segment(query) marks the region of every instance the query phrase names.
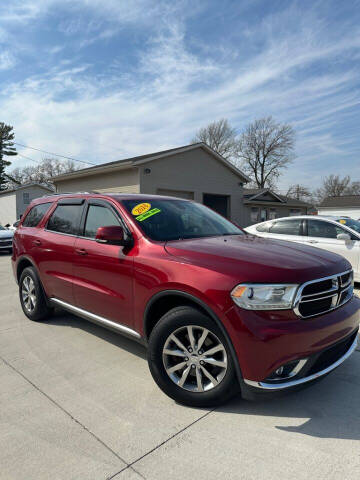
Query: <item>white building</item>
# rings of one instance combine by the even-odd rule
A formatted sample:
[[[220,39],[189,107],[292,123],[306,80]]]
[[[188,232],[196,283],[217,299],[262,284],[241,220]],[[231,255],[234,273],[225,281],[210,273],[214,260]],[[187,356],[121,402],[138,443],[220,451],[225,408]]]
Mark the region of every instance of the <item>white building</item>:
[[[0,225],[4,226],[8,224],[12,225],[15,222],[21,217],[32,200],[48,194],[52,192],[50,188],[37,183],[33,183],[6,190],[0,192]]]
[[[325,198],[319,206],[318,209],[318,214],[321,215],[347,216],[351,218],[356,220],[360,219],[360,195],[346,195],[342,196],[334,196]]]

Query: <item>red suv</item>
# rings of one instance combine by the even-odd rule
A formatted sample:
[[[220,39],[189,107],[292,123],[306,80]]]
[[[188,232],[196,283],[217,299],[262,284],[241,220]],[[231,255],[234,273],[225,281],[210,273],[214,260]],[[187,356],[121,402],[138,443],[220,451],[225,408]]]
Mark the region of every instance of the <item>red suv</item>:
[[[350,264],[338,255],[303,245],[260,238],[247,234],[226,219],[204,206],[191,201],[161,196],[120,194],[85,194],[55,195],[38,199],[30,205],[15,234],[13,245],[13,270],[19,286],[20,300],[25,315],[32,320],[41,321],[50,315],[54,306],[59,306],[75,314],[146,343],[150,370],[159,387],[169,396],[182,403],[195,406],[211,406],[225,401],[238,391],[248,398],[256,392],[275,391],[292,388],[325,375],[343,362],[356,349],[360,299],[353,296],[353,275]]]

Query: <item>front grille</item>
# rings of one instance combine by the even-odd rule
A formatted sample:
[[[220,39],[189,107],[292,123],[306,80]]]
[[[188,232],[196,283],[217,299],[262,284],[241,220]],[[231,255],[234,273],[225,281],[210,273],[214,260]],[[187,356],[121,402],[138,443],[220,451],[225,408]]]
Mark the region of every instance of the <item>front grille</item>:
[[[0,240],[0,247],[8,246],[12,246],[12,238],[11,240],[5,239],[7,240]]]
[[[296,298],[294,312],[301,317],[306,318],[325,313],[343,305],[353,297],[353,271],[351,270],[333,276],[307,282],[300,287]]]

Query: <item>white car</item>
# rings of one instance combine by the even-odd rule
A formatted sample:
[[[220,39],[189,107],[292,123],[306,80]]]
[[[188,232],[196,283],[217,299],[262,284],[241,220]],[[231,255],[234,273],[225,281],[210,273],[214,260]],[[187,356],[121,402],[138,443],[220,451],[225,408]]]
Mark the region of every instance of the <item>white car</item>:
[[[4,251],[8,251],[11,252],[12,250],[12,242],[14,234],[14,232],[9,230],[5,228],[0,225],[0,252]]]
[[[11,231],[15,232],[20,222],[20,220],[17,221],[11,225],[7,225],[4,227]]]
[[[353,268],[355,281],[360,281],[360,222],[347,217],[325,216],[293,216],[271,220],[246,227],[245,231],[258,236],[291,241],[302,243],[334,252],[343,256],[350,262]]]

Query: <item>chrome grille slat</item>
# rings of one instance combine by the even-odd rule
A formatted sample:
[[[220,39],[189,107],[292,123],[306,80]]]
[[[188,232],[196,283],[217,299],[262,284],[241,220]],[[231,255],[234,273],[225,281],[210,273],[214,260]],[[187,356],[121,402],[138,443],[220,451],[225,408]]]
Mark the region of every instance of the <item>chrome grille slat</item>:
[[[334,288],[318,293],[302,295],[302,298],[311,298],[320,295],[324,295],[328,293],[335,292],[339,291],[338,290],[337,288]]]
[[[303,284],[299,287],[294,304],[294,311],[300,318],[308,318],[324,314],[337,308],[338,308],[348,302],[353,296],[353,270],[349,270],[344,272],[330,276],[310,281]],[[317,291],[314,293],[308,293],[303,295],[303,290],[310,291],[313,285],[315,291],[319,289],[319,284],[326,282],[327,280],[327,289],[322,291]],[[329,281],[332,281],[333,287],[329,290]]]
[[[322,297],[318,298],[314,298],[305,300],[301,300],[301,303],[306,303],[318,301],[324,300],[328,298],[338,297],[338,294],[332,294],[334,295],[329,295]],[[303,296],[302,298],[304,298]]]

